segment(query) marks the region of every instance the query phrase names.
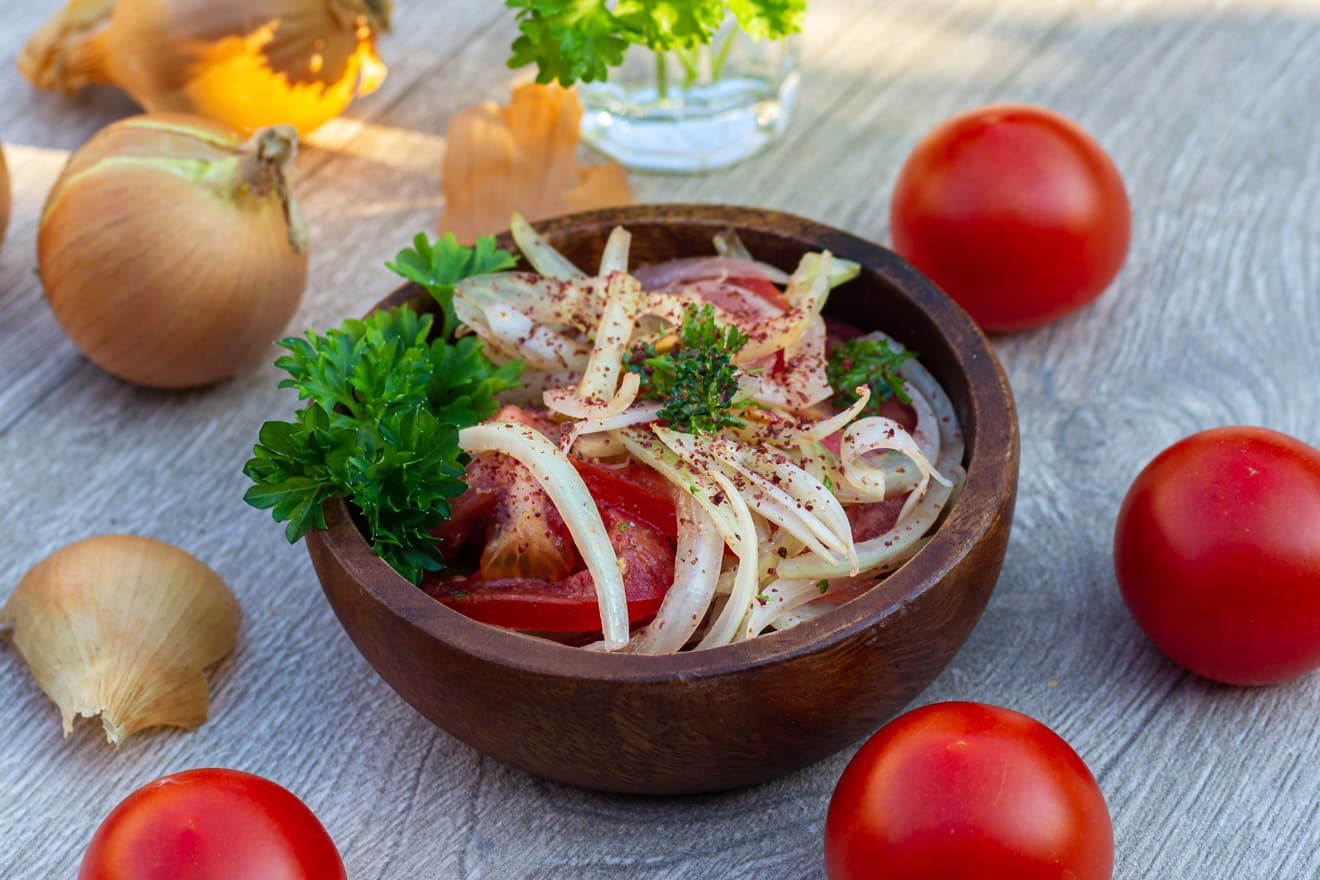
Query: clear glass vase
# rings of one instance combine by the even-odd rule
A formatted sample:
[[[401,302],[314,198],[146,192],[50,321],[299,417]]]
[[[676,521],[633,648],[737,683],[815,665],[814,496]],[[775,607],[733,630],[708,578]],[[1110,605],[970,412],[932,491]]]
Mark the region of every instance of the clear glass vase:
[[[676,173],[698,172],[726,167],[759,152],[786,131],[798,91],[798,37],[777,41],[755,42],[730,19],[707,46],[658,52],[639,46],[630,47],[621,66],[611,70],[608,81],[582,84],[577,87],[583,106],[582,137],[589,145],[631,169]]]

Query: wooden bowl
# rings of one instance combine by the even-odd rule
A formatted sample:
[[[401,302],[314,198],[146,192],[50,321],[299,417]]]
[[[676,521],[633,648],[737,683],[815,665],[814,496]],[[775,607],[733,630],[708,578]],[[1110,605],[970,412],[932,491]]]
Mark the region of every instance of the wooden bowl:
[[[1010,529],[1018,472],[1018,433],[1010,389],[994,352],[970,318],[927,279],[889,250],[829,227],[782,213],[715,206],[660,205],[630,207],[569,216],[538,225],[547,239],[580,266],[594,267],[610,228],[623,224],[633,235],[633,263],[712,252],[712,233],[734,227],[757,257],[791,271],[806,251],[826,249],[863,265],[862,276],[832,294],[825,312],[862,329],[882,328],[916,351],[952,399],[967,438],[967,481],[955,505],[928,545],[877,589],[822,617],[789,630],[714,649],[666,656],[607,655],[571,648],[477,623],[440,604],[400,577],[371,551],[340,498],[326,503],[327,528],[308,534],[309,551],[326,595],[353,642],[386,682],[434,724],[487,755],[542,777],[597,790],[652,794],[722,790],[762,782],[819,760],[868,735],[920,693],[959,649],[982,612],[997,581]],[[405,285],[377,306],[428,305],[421,288]]]

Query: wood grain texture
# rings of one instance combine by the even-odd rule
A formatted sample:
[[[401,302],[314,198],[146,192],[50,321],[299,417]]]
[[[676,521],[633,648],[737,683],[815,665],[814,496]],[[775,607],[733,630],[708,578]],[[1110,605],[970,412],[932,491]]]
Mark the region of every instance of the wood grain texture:
[[[1131,256],[1115,284],[1093,307],[1040,331],[995,340],[1018,401],[1023,479],[1001,583],[964,648],[918,700],[969,698],[1010,706],[1045,721],[1068,739],[1095,771],[1114,814],[1118,879],[1315,880],[1320,872],[1320,674],[1268,689],[1219,688],[1180,671],[1149,645],[1121,604],[1108,560],[1114,513],[1130,479],[1163,446],[1200,428],[1237,422],[1267,425],[1320,445],[1320,8],[1307,0],[811,0],[799,117],[784,141],[754,161],[722,173],[690,178],[633,177],[637,197],[649,201],[735,202],[792,211],[885,243],[889,193],[901,161],[924,131],[954,112],[1001,99],[1038,102],[1071,116],[1106,145],[1128,182],[1135,218]],[[230,582],[245,614],[238,651],[213,675],[213,719],[196,734],[150,733],[113,752],[88,722],[61,742],[56,711],[32,684],[13,648],[0,649],[0,878],[70,878],[96,823],[129,790],[162,773],[205,764],[237,767],[278,779],[306,799],[334,835],[354,880],[823,879],[819,840],[828,798],[847,753],[750,790],[672,800],[596,795],[538,780],[487,759],[433,727],[382,684],[335,622],[302,547],[290,548],[266,515],[243,508],[241,467],[261,421],[293,408],[270,366],[206,391],[171,394],[124,386],[84,361],[59,330],[34,279],[36,216],[66,154],[106,123],[134,111],[127,99],[102,89],[69,99],[33,92],[12,67],[22,42],[58,4],[20,0],[0,6],[0,132],[14,184],[14,213],[0,259],[0,484],[5,485],[0,594],[44,554],[89,533],[130,530],[171,541],[198,555]],[[473,100],[502,97],[513,75],[502,64],[514,30],[506,11],[490,0],[398,3],[396,29],[381,45],[392,71],[382,90],[315,135],[298,160],[296,185],[312,228],[311,284],[293,326],[326,326],[363,312],[394,282],[380,264],[439,213],[437,174],[446,119]]]

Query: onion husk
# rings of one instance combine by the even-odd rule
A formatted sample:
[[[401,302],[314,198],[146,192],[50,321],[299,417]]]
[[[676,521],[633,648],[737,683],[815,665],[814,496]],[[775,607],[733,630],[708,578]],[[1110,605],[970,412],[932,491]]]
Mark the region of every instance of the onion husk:
[[[6,627],[39,686],[59,707],[65,736],[70,733],[76,716],[100,717],[108,740],[115,745],[139,730],[159,725],[195,729],[208,718],[209,693],[203,672],[232,651],[240,619],[237,602],[221,578],[203,563],[181,549],[155,539],[123,534],[90,537],[60,549],[31,568],[0,610],[0,627]]]
[[[285,125],[264,130],[245,143],[237,133],[196,117],[162,114],[125,119],[102,130],[72,156],[48,197],[38,235],[39,270],[51,308],[74,343],[96,364],[124,380],[160,388],[190,387],[213,383],[271,355],[271,346],[297,309],[306,283],[307,253],[305,225],[289,187],[286,170],[296,146],[296,134]]]
[[[376,38],[389,27],[390,0],[72,0],[30,39],[19,59],[19,69],[35,86],[69,93],[91,84],[112,84],[124,90],[148,111],[203,115],[247,135],[266,125],[289,124],[303,135],[342,112],[355,96],[369,94],[382,82],[386,70],[375,54]]]

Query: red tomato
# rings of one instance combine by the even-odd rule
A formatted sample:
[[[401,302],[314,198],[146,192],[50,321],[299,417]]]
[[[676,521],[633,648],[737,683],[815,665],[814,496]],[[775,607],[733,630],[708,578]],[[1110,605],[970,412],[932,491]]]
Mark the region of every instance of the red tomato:
[[[1105,800],[1086,765],[1062,738],[1034,719],[1009,709],[969,702],[932,704],[906,713],[881,728],[850,761],[833,793],[824,830],[826,873],[831,880],[1111,880],[1113,861],[1112,828]]]
[[[116,806],[94,834],[79,871],[78,880],[234,880],[239,877],[266,880],[345,880],[346,872],[332,839],[308,807],[288,790],[262,777],[228,769],[197,769],[165,776],[137,790]]]
[[[572,462],[599,507],[613,509],[634,521],[645,523],[671,539],[676,539],[677,531],[675,508],[669,482],[652,469],[632,463],[623,468],[611,468],[590,460],[572,458]]]
[[[1128,199],[1120,174],[1099,144],[1077,125],[1056,113],[1030,106],[1003,105],[977,109],[946,121],[921,140],[900,171],[891,203],[891,226],[895,250],[938,284],[988,332],[1008,332],[1036,327],[1075,311],[1095,299],[1118,273],[1128,250],[1131,219]]]
[[[429,577],[422,584],[427,593],[471,618],[497,626],[528,631],[570,633],[597,632],[602,627],[595,585],[585,567],[566,577],[552,580],[532,577],[484,578],[478,573],[469,576]],[[616,552],[624,564],[623,578],[630,622],[638,622],[654,616],[673,581],[674,548],[658,530],[602,503],[600,511]]]
[[[1114,542],[1115,572],[1122,596],[1139,624],[1163,653],[1197,674],[1228,684],[1259,685],[1293,678],[1320,667],[1320,451],[1286,435],[1262,428],[1224,427],[1197,433],[1167,448],[1140,472],[1127,493],[1118,514]]]
[[[768,303],[785,312],[789,310],[791,305],[777,286],[766,278],[759,276],[747,276],[729,278],[730,284],[750,291],[758,295]]]

